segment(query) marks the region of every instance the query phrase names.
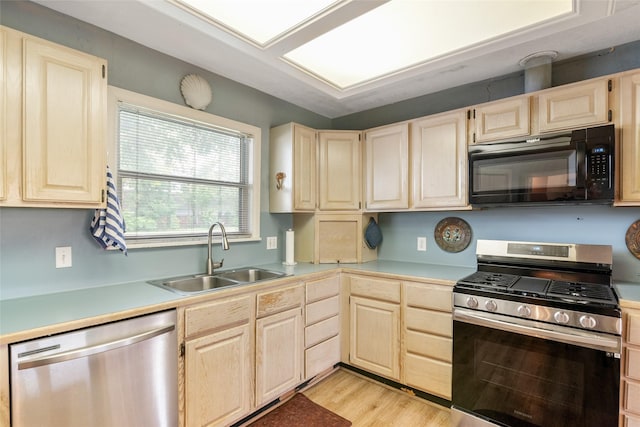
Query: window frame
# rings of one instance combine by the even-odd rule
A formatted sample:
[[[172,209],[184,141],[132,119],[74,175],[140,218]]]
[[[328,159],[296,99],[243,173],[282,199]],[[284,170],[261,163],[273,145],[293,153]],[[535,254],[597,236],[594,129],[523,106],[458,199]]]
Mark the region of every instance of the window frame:
[[[247,236],[229,236],[229,240],[238,242],[243,241],[261,241],[260,228],[260,194],[261,184],[260,179],[261,157],[261,128],[251,125],[222,117],[206,112],[112,86],[108,86],[107,149],[107,160],[115,180],[117,182],[119,152],[118,139],[119,120],[118,107],[120,102],[201,123],[235,131],[252,136],[252,151],[249,162],[250,208],[248,214],[251,234]],[[198,245],[207,244],[207,235],[203,236],[152,238],[136,237],[127,239],[127,248],[141,248]],[[214,233],[214,241],[219,241],[218,233]]]

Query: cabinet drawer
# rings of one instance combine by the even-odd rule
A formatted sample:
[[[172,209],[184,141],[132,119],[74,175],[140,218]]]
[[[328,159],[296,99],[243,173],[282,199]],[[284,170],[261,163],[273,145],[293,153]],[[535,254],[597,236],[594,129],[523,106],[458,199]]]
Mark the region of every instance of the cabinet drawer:
[[[426,284],[421,284],[405,283],[405,300],[407,306],[412,307],[423,308],[451,312],[452,310],[452,287]]]
[[[627,316],[627,323],[626,340],[629,344],[640,345],[640,312],[633,312],[629,312]]]
[[[424,310],[408,307],[405,310],[405,327],[406,329],[435,334],[447,337],[452,337],[452,314],[443,312]]]
[[[351,276],[350,279],[350,295],[358,295],[381,300],[398,303],[400,302],[400,283],[399,281],[375,279],[367,277]]]
[[[626,350],[625,375],[629,378],[640,381],[640,349],[627,348]]]
[[[337,295],[339,294],[340,286],[339,276],[334,276],[330,277],[312,281],[308,281],[305,286],[306,290],[306,302],[308,303]]]
[[[339,296],[335,296],[306,305],[306,325],[310,325],[324,319],[337,315],[339,312]]]
[[[405,336],[405,343],[407,352],[440,360],[451,363],[452,359],[452,339],[444,337],[427,334],[415,331],[406,331]]]
[[[631,382],[625,381],[624,394],[624,410],[640,415],[640,384]]]
[[[340,361],[340,340],[338,336],[336,336],[305,350],[305,378],[310,378],[332,367]]]
[[[244,322],[248,322],[251,317],[252,295],[246,295],[244,296],[211,302],[185,309],[185,336],[187,337],[198,334],[207,330],[213,330],[222,328],[226,326]]]
[[[417,388],[432,394],[440,396],[448,400],[451,400],[452,374],[452,364],[431,359],[417,355],[407,354],[405,360],[405,381],[407,385]]]
[[[338,335],[340,330],[340,325],[339,316],[335,316],[305,328],[305,348],[308,348],[328,338]]]
[[[300,284],[293,286],[270,291],[257,294],[257,310],[256,317],[259,318],[266,315],[279,312],[302,305],[304,298],[304,289]]]

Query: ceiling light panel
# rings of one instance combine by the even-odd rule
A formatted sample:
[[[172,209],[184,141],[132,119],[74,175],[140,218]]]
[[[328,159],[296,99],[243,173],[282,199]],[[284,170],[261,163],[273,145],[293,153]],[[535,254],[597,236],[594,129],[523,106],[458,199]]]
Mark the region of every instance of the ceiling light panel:
[[[192,11],[213,22],[226,28],[259,45],[264,46],[273,40],[299,26],[333,5],[341,2],[334,0],[176,0],[176,3],[180,3],[188,7]]]
[[[506,34],[513,33],[531,26],[573,13],[573,0],[392,0],[375,9],[310,41],[286,54],[284,59],[338,88],[343,89],[387,75],[464,49]]]

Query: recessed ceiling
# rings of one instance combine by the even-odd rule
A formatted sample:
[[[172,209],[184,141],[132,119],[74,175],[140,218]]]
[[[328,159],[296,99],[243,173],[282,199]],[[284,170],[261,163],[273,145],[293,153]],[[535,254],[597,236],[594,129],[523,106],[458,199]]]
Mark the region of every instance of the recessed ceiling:
[[[612,47],[640,39],[640,0],[264,0],[170,0],[154,1],[132,0],[108,1],[36,0],[40,4],[113,32],[152,48],[280,98],[330,118],[338,117],[461,85],[522,70],[519,61],[526,56],[542,51],[558,51],[556,61]]]

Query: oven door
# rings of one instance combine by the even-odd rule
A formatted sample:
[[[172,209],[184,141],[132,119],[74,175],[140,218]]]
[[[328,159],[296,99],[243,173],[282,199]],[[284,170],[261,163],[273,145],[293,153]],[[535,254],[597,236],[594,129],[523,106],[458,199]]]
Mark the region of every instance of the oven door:
[[[469,414],[501,425],[529,427],[559,427],[574,426],[589,427],[618,426],[620,359],[620,338],[603,334],[592,334],[575,330],[575,337],[560,330],[544,330],[530,324],[537,323],[513,318],[516,323],[504,322],[504,316],[456,308],[454,312],[454,333],[452,406],[463,414]],[[475,425],[472,417],[458,425]]]

